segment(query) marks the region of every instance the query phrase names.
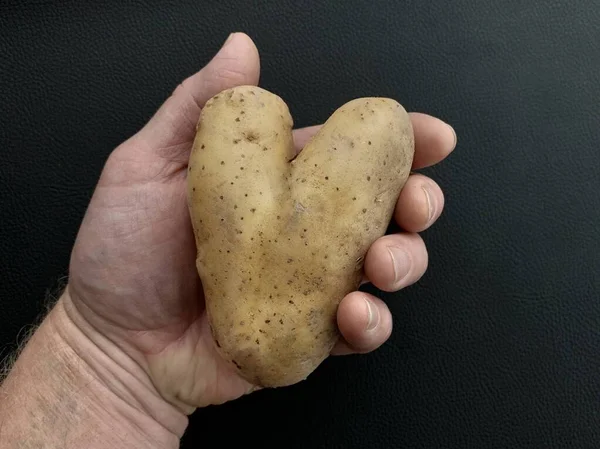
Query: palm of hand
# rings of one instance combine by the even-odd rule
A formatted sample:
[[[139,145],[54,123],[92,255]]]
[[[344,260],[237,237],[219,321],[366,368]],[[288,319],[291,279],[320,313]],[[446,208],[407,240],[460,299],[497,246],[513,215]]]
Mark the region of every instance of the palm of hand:
[[[211,337],[204,308],[202,287],[195,268],[196,249],[187,207],[186,186],[187,163],[201,106],[207,99],[226,88],[242,84],[257,84],[259,65],[256,48],[247,36],[237,33],[204,69],[184,82],[144,128],[112,153],[105,166],[84,219],[72,253],[69,287],[70,298],[81,315],[97,330],[137,362],[145,371],[160,394],[189,414],[196,407],[229,401],[257,388],[243,379],[218,356]],[[385,290],[397,290],[417,281],[426,269],[427,255],[424,245],[416,233],[432,224],[441,212],[443,201],[441,190],[433,181],[420,175],[411,175],[399,200],[395,219],[406,232],[382,238],[373,245],[365,261],[366,277],[378,287]],[[384,343],[391,333],[391,315],[383,302],[367,294],[351,294],[340,303],[338,322],[343,339],[333,353],[342,354],[371,351]],[[416,145],[415,164],[417,168],[442,160],[455,146],[444,123],[429,116],[414,116]],[[390,248],[402,248],[412,260],[401,277],[402,265],[396,263]],[[317,130],[313,128],[295,132],[299,148]]]
[[[72,297],[78,301],[86,318],[103,332],[146,365],[154,382],[163,395],[174,398],[185,397],[184,403],[198,405],[204,402],[219,402],[235,398],[247,392],[252,387],[236,375],[214,352],[204,311],[202,289],[195,268],[195,248],[186,202],[185,165],[155,157],[132,141],[118,148],[109,158],[85,218],[73,252],[70,288]],[[201,364],[188,363],[194,358],[201,360]],[[171,391],[175,384],[179,391]]]

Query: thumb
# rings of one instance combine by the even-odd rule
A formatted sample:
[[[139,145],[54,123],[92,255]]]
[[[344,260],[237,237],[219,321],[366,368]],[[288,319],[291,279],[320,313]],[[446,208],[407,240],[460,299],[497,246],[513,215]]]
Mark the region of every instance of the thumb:
[[[196,125],[202,108],[209,99],[223,90],[240,85],[258,85],[260,66],[258,50],[250,37],[243,33],[232,33],[218,52],[207,65],[198,72],[183,81],[139,133],[137,137],[142,139],[146,147],[151,151],[166,152],[181,152],[182,147],[192,142],[195,134]],[[178,159],[178,153],[162,154],[170,159]],[[180,154],[186,162],[187,154]],[[189,152],[189,148],[185,148],[185,153]]]

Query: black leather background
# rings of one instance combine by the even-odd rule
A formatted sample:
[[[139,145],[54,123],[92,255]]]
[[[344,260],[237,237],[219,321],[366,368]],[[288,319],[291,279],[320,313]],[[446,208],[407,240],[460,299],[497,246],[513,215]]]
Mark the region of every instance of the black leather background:
[[[335,107],[358,95],[393,95],[409,109],[435,114],[455,125],[459,136],[458,150],[445,162],[428,171],[446,191],[446,210],[436,227],[424,235],[430,251],[430,268],[419,284],[395,295],[383,295],[394,314],[395,328],[389,343],[372,355],[330,359],[306,382],[287,389],[261,392],[227,405],[205,409],[193,415],[182,448],[219,447],[226,442],[268,448],[598,448],[600,444],[600,11],[596,0],[521,0],[344,1],[314,2],[291,0],[242,2],[186,0],[33,1],[5,2],[0,5],[0,268],[0,344],[10,351],[22,327],[36,319],[46,294],[66,272],[72,241],[106,156],[119,143],[137,130],[181,80],[205,64],[231,30],[244,30],[254,38],[262,55],[262,86],[281,94],[289,103],[298,126],[322,122]]]

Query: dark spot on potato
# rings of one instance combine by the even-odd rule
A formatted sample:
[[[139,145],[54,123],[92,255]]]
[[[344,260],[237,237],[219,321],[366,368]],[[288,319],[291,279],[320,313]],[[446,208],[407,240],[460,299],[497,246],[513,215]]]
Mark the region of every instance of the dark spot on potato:
[[[243,216],[239,218],[241,219],[239,220],[242,220],[243,222],[244,218]]]
[[[329,180],[329,177],[327,176],[325,176],[325,180]]]
[[[203,165],[201,169],[204,170],[205,170],[205,166]]]
[[[224,197],[221,195],[220,198],[222,201]]]
[[[230,185],[234,185],[234,184],[233,180],[231,183],[230,181]]]
[[[351,141],[350,144],[351,148],[354,148],[355,146],[355,145],[354,141]]]
[[[236,205],[234,205],[234,209],[237,209],[239,207]]]
[[[282,324],[283,324],[283,319],[279,319],[279,323]]]
[[[247,193],[243,196],[248,197],[248,194]]]
[[[234,144],[238,144],[240,141],[240,139],[234,139],[233,142]]]
[[[192,189],[195,193],[196,189],[194,186]]]
[[[225,165],[225,162],[223,161],[220,162],[221,165]],[[204,170],[204,167],[203,168]]]
[[[256,339],[255,342],[258,346],[260,343],[259,339]]]
[[[370,141],[368,141],[368,145],[371,145],[373,143]]]
[[[216,346],[220,348],[221,346],[218,340],[215,339],[215,342]]]
[[[288,264],[293,262],[293,259],[291,258],[290,257],[287,261]]]
[[[235,120],[236,122],[240,122],[240,117],[237,117]]]
[[[364,207],[362,210],[363,213],[366,213],[367,211],[366,207],[365,209]]]
[[[300,181],[303,183],[307,182],[306,181],[306,179],[304,178]]]
[[[250,131],[246,133],[244,137],[245,137],[246,141],[251,142],[257,141],[259,137],[257,133],[253,131]]]
[[[225,251],[228,253],[230,253],[230,250]]]
[[[256,210],[255,208],[251,208],[250,210],[253,214]]]
[[[241,320],[239,324],[242,326],[246,325],[245,324],[245,321],[242,320],[242,322]]]
[[[337,151],[337,148],[335,147],[332,148],[334,149],[332,150]]]
[[[232,362],[237,368],[241,370],[242,369],[241,365],[234,360],[232,360]]]
[[[268,319],[264,321],[266,322],[264,323],[269,324],[270,322],[270,320]]]
[[[355,197],[351,198],[355,201],[357,198]]]
[[[289,302],[288,300],[289,304],[293,304],[291,305],[295,304],[293,300],[289,300]]]
[[[266,333],[263,329],[259,329],[259,333],[265,334]]]
[[[188,169],[188,171],[191,171],[192,170],[192,166],[189,166]]]
[[[371,179],[371,177],[369,176],[367,176],[367,181],[370,181]]]
[[[244,170],[244,167],[240,167],[240,170]]]
[[[267,146],[263,147],[263,151],[267,151],[269,149],[266,147]]]

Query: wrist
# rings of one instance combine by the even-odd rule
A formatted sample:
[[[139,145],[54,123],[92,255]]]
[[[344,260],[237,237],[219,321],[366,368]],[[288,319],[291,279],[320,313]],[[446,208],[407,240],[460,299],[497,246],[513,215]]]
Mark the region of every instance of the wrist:
[[[8,432],[8,441],[33,441],[37,437],[41,441],[61,441],[62,447],[118,448],[123,447],[179,447],[179,441],[187,425],[187,417],[161,398],[141,368],[114,345],[85,324],[65,292],[22,351],[11,372],[3,384],[0,405],[0,428]],[[38,423],[31,422],[37,418]]]
[[[180,439],[188,424],[188,417],[161,397],[143,368],[116,345],[93,328],[80,314],[66,291],[57,304],[55,311],[56,331],[72,350],[78,359],[86,365],[90,373],[107,391],[126,418],[136,421],[137,425],[156,427],[157,425]]]

